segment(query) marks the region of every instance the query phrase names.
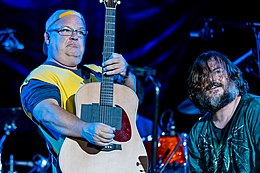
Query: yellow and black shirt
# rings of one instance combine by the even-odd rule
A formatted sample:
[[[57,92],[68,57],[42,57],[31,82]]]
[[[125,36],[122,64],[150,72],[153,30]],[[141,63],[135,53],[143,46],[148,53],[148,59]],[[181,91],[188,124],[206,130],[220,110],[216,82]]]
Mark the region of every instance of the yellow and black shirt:
[[[40,102],[45,99],[52,98],[57,100],[60,106],[71,113],[75,114],[75,108],[74,97],[78,89],[86,83],[95,82],[100,82],[102,74],[102,67],[92,64],[84,65],[78,70],[71,70],[63,67],[53,62],[45,62],[30,73],[25,80],[21,86],[20,90],[21,96],[20,94],[22,106],[27,116],[39,127],[40,131],[47,142],[47,146],[53,155],[58,156],[61,147],[65,137],[50,131],[35,119],[32,114],[34,107]],[[118,75],[114,76],[116,83],[123,83],[123,78]]]

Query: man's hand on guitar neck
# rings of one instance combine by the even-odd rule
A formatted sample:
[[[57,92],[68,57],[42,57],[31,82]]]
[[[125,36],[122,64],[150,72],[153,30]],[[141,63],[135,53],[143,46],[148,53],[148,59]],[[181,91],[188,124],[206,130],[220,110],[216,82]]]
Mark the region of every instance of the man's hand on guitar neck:
[[[109,75],[114,75],[119,74],[123,76],[124,77],[126,76],[127,68],[128,64],[122,55],[117,53],[113,53],[109,58],[109,59],[103,62],[102,64],[104,72],[104,74]]]
[[[112,54],[109,59],[105,61],[102,63],[103,69],[104,74],[109,75],[119,75],[123,78],[124,82],[124,85],[127,86],[133,90],[136,91],[136,79],[135,75],[130,72],[129,72],[128,68],[128,64],[122,55],[117,53],[112,53]]]

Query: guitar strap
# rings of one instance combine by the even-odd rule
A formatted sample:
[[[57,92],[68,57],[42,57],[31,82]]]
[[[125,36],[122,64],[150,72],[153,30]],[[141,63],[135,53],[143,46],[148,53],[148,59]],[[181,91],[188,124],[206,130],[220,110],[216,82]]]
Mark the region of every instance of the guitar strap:
[[[98,81],[101,81],[102,75],[101,71],[100,71],[101,69],[102,68],[98,66],[94,67],[96,66],[92,64],[87,64],[89,65],[83,65],[81,66],[82,72],[83,75],[88,76],[84,74],[88,74],[89,75],[90,73],[90,76],[87,77],[91,79],[91,75],[93,75],[94,75],[97,80],[98,78]],[[114,82],[118,84],[124,84],[125,80],[124,77],[118,74],[116,75],[114,75]],[[126,75],[128,75],[129,74],[129,70],[128,69]],[[100,69],[96,69],[96,67],[100,68]]]

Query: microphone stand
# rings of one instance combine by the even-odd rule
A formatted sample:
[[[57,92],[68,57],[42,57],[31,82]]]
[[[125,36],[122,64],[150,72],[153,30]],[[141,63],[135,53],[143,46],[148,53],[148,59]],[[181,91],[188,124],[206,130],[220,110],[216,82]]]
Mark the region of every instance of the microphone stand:
[[[155,173],[156,169],[156,165],[157,157],[156,159],[157,154],[158,140],[158,120],[159,104],[159,100],[160,86],[161,88],[160,82],[152,77],[156,75],[156,70],[149,67],[142,67],[144,68],[138,67],[134,67],[129,65],[127,69],[127,70],[131,72],[137,76],[146,76],[146,80],[147,79],[151,80],[155,88],[155,109],[153,123],[152,139],[151,154],[151,163],[150,167],[151,173]]]
[[[151,173],[155,173],[156,169],[157,161],[157,156],[158,138],[158,124],[159,102],[160,84],[160,82],[152,77],[150,74],[147,78],[151,80],[155,87],[155,110],[153,124],[153,134],[151,152],[151,169],[150,167]]]
[[[3,173],[2,160],[1,156],[2,154],[3,144],[7,136],[11,134],[9,133],[17,128],[14,122],[13,121],[10,125],[6,123],[4,128],[5,132],[5,134],[1,137],[0,142],[0,173]]]

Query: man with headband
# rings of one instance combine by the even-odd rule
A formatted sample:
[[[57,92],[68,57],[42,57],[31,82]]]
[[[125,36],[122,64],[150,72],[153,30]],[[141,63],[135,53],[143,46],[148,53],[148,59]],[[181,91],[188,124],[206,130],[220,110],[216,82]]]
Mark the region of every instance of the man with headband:
[[[87,34],[86,25],[84,18],[79,12],[72,10],[58,10],[50,16],[46,23],[44,37],[43,52],[47,57],[46,61],[31,72],[24,81],[20,89],[22,106],[27,116],[38,126],[46,141],[49,150],[53,157],[53,172],[60,172],[59,167],[55,161],[60,151],[62,145],[66,136],[85,139],[89,142],[98,146],[104,146],[109,145],[112,141],[114,136],[115,128],[103,123],[88,123],[80,119],[76,116],[74,97],[78,89],[86,83],[95,82],[100,82],[102,73],[109,75],[114,75],[114,82],[124,85],[135,91],[136,87],[135,80],[135,76],[131,72],[127,73],[127,68],[128,64],[121,54],[113,53],[109,59],[102,64],[103,68],[94,64],[80,65],[84,54]]]

